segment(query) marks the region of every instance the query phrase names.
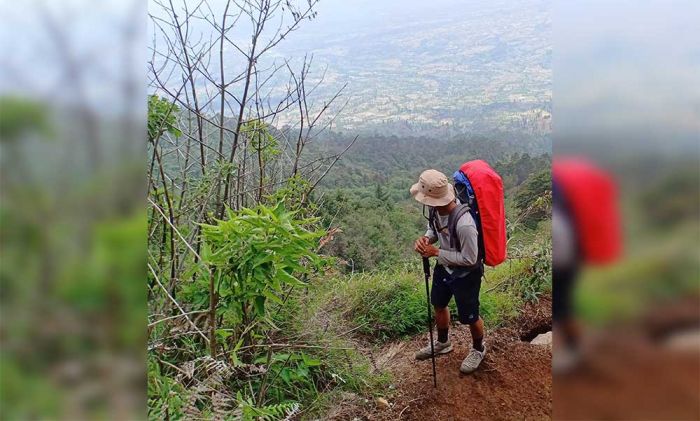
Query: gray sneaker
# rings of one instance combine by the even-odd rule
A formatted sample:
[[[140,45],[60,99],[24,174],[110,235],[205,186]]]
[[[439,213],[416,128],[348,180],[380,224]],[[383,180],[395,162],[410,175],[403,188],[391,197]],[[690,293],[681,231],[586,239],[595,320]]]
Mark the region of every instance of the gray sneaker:
[[[473,372],[478,368],[486,353],[486,347],[484,343],[484,351],[479,351],[472,347],[468,355],[461,364],[460,369],[461,373],[469,374]]]
[[[436,340],[434,343],[435,356],[439,355],[446,354],[452,351],[453,349],[450,339],[449,341],[443,343]],[[431,358],[431,347],[429,343],[427,346],[423,348],[416,352],[415,357],[418,360],[425,360]]]

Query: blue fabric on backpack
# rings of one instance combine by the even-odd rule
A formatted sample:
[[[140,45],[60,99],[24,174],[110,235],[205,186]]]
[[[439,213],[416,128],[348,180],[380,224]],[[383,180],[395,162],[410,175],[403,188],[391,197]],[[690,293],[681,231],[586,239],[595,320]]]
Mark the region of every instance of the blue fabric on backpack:
[[[459,202],[470,205],[470,209],[476,208],[475,203],[475,194],[472,186],[470,182],[466,176],[462,172],[458,170],[453,174],[453,178],[458,195]]]
[[[468,178],[459,170],[453,174],[454,185],[457,195],[457,197],[461,203],[468,204],[470,213],[476,225],[479,238],[478,241],[480,258],[483,258],[484,253],[481,222],[477,203],[474,190]]]

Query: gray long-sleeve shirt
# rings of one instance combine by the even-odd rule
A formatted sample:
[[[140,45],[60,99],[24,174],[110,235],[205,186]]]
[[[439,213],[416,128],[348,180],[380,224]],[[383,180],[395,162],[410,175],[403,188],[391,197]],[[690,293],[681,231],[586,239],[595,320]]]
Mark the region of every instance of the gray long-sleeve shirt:
[[[449,266],[471,266],[476,264],[478,256],[478,234],[476,226],[471,214],[467,212],[457,221],[456,230],[461,248],[460,250],[450,247],[450,243],[449,232],[447,227],[449,215],[441,215],[436,212],[438,227],[445,227],[440,232],[436,234],[429,225],[425,235],[433,243],[439,240],[439,254],[437,258],[438,263],[445,267],[449,273],[453,273]]]
[[[554,269],[560,269],[569,268],[575,265],[577,260],[576,251],[576,238],[573,223],[568,214],[559,206],[554,205],[552,213],[552,260]]]

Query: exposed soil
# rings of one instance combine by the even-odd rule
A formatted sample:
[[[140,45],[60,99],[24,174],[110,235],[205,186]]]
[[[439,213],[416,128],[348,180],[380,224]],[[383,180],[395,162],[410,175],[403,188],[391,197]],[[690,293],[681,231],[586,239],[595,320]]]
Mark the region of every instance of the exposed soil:
[[[586,351],[583,360],[576,370],[566,375],[555,376],[554,401],[554,419],[581,420],[595,419],[654,420],[700,420],[700,349],[696,345],[680,350],[667,347],[662,340],[685,329],[699,329],[700,297],[691,297],[687,299],[665,304],[660,304],[639,324],[632,324],[610,328],[598,333],[585,345]]]
[[[536,302],[529,302],[521,309],[519,317],[511,324],[517,330],[521,340],[528,342],[540,334],[545,333],[552,330],[552,323],[551,296],[543,296]]]
[[[616,332],[620,335],[607,335],[599,340],[587,359],[573,372],[553,378],[556,386],[553,395],[555,403],[553,413],[555,419],[576,420],[604,419],[615,420],[700,420],[700,354],[674,352],[651,345],[642,337]]]
[[[383,397],[387,402],[377,403],[349,393],[325,419],[342,420],[469,420],[556,419],[577,420],[600,419],[663,419],[700,420],[700,350],[696,341],[680,350],[667,345],[673,336],[700,330],[700,296],[655,307],[648,318],[642,318],[640,323],[620,326],[584,336],[590,339],[584,346],[584,357],[577,369],[566,375],[555,376],[553,385],[551,369],[551,347],[530,345],[527,341],[551,329],[551,299],[544,296],[538,303],[528,304],[521,311],[520,316],[506,327],[487,333],[488,353],[479,370],[471,375],[459,374],[459,367],[469,348],[470,336],[466,326],[454,326],[451,334],[455,352],[437,358],[438,388],[433,388],[430,360],[419,362],[414,360],[414,351],[427,343],[426,335],[386,345],[372,355],[377,369],[390,372],[395,382]]]
[[[460,374],[459,368],[471,345],[471,339],[467,326],[454,326],[451,330],[451,339],[455,348],[453,352],[436,358],[438,387],[433,389],[431,361],[415,361],[414,352],[427,343],[427,335],[421,335],[410,340],[391,344],[374,353],[375,364],[379,370],[389,370],[395,382],[392,389],[384,397],[390,405],[383,408],[374,402],[358,400],[329,414],[331,419],[394,420],[473,420],[550,419],[552,401],[551,350],[547,347],[537,346],[521,341],[522,336],[551,327],[551,301],[546,297],[536,304],[528,305],[519,318],[511,323],[512,328],[504,328],[488,332],[486,338],[487,354],[480,368],[471,375]]]

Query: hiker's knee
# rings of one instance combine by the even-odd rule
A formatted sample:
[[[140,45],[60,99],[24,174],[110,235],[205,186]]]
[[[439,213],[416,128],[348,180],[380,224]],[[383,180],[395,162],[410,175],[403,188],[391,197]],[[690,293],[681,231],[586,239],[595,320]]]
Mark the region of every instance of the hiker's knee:
[[[471,313],[467,314],[461,314],[459,315],[459,319],[460,323],[468,325],[471,327],[477,324],[480,320],[478,313]]]
[[[450,314],[449,309],[448,307],[434,307],[434,309],[436,316],[445,318],[449,318]]]

